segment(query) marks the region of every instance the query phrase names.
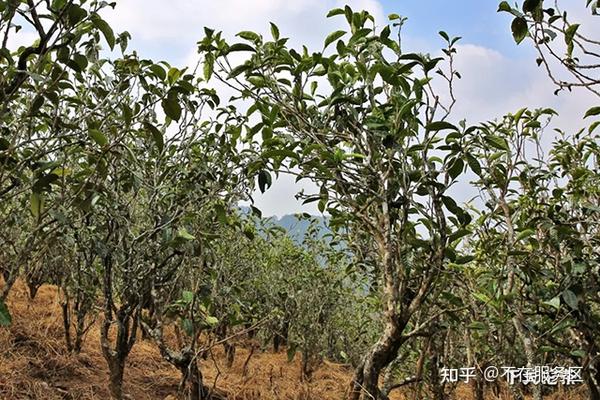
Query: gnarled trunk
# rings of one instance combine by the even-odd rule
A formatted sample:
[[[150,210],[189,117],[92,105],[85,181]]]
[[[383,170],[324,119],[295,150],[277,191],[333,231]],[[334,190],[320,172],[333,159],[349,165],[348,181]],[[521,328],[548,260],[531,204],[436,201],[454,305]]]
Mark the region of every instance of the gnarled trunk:
[[[139,308],[128,303],[124,300],[117,311],[113,312],[115,307],[113,299],[112,282],[112,268],[113,266],[111,256],[106,256],[103,261],[105,269],[104,274],[104,320],[101,329],[101,346],[103,355],[107,362],[110,376],[109,389],[113,398],[119,400],[123,399],[123,391],[122,391],[125,362],[135,342],[139,320]],[[116,335],[114,346],[111,346],[109,335],[112,325],[116,325]]]
[[[203,378],[196,361],[195,354],[192,352],[183,352],[180,358],[178,358],[175,364],[179,369],[181,371],[184,383],[187,382],[189,386],[189,400],[205,400],[209,399],[209,392],[203,384]]]
[[[174,350],[168,346],[163,337],[163,326],[161,320],[156,320],[155,327],[150,327],[146,322],[141,321],[142,328],[154,341],[157,345],[163,358],[168,362],[174,366],[181,372],[182,378],[180,386],[180,391],[187,392],[189,400],[207,400],[211,398],[210,391],[203,385],[203,377],[197,363],[198,354],[195,347],[195,341],[190,345],[184,347],[178,351]]]
[[[125,364],[125,358],[118,358],[114,357],[116,358],[112,358],[108,361],[109,369],[109,388],[112,398],[119,400],[123,399],[123,380]]]
[[[228,328],[227,324],[223,323],[217,328],[216,333],[218,338],[223,341],[223,346],[227,361],[226,365],[229,369],[232,367],[235,357],[236,348],[234,344],[231,343],[227,340]]]
[[[109,368],[110,379],[109,386],[111,395],[114,399],[121,400],[123,396],[122,388],[123,384],[123,378],[125,366],[125,362],[135,342],[137,327],[137,314],[133,316],[126,310],[122,307],[117,313],[117,321],[105,320],[101,330],[101,347]],[[116,340],[113,348],[110,347],[109,336],[110,327],[113,322],[117,325]]]
[[[534,346],[533,341],[530,334],[525,330],[523,322],[523,318],[519,310],[516,316],[512,320],[514,325],[518,336],[523,346],[525,354],[527,366],[529,368],[534,368],[536,365],[536,360]],[[532,385],[532,392],[533,400],[542,400],[543,397],[541,384],[537,385]]]
[[[2,302],[6,301],[7,298],[18,277],[18,268],[12,268],[8,269],[4,269],[2,272],[4,281],[4,285],[0,290],[0,301]]]
[[[351,388],[349,400],[358,400],[377,399],[381,397],[379,391],[378,382],[382,371],[397,357],[399,349],[405,340],[402,334],[404,327],[399,324],[397,320],[388,319],[383,335],[379,339],[364,358],[360,365],[356,368]]]
[[[286,317],[282,324],[280,328],[275,334],[273,338],[273,348],[275,353],[277,353],[282,345],[284,346],[288,344],[289,330],[289,321]]]

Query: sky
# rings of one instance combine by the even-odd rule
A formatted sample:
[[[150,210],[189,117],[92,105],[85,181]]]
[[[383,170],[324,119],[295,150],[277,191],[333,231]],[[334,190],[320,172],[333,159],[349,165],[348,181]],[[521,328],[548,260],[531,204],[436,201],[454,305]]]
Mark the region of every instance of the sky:
[[[525,42],[517,47],[511,36],[509,15],[497,13],[498,1],[492,0],[299,0],[294,1],[272,0],[117,0],[116,10],[104,12],[104,16],[117,32],[128,31],[132,36],[130,47],[137,50],[140,56],[157,60],[165,60],[176,66],[193,65],[198,58],[196,42],[202,37],[205,26],[221,31],[230,39],[241,30],[252,30],[268,35],[270,22],[277,24],[283,36],[290,37],[290,44],[294,46],[305,44],[314,49],[320,49],[327,34],[343,26],[343,18],[325,19],[328,10],[348,4],[355,10],[366,9],[374,15],[379,24],[383,25],[392,12],[409,18],[403,29],[403,46],[405,50],[436,54],[444,44],[438,33],[441,29],[452,36],[462,36],[455,61],[457,69],[462,75],[455,88],[458,101],[454,110],[455,119],[465,119],[472,124],[496,118],[524,107],[552,107],[561,114],[552,125],[570,132],[585,126],[582,118],[584,111],[596,104],[593,97],[582,90],[555,96],[553,85],[545,74],[535,64],[536,57],[533,48]],[[297,185],[292,177],[280,177],[265,194],[255,194],[256,205],[268,216],[302,212],[318,213],[313,206],[303,206],[293,197],[302,186],[309,192],[312,188],[311,184]],[[570,12],[594,38],[600,37],[600,23],[576,4],[584,1],[565,1],[574,8]],[[471,194],[465,193],[462,202]]]

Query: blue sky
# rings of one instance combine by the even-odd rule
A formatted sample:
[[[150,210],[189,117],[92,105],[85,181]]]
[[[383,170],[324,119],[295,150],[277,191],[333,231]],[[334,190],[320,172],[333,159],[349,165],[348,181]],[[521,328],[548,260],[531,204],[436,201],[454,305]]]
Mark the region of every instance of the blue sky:
[[[441,29],[451,35],[464,37],[465,42],[490,47],[505,52],[514,53],[525,52],[530,53],[527,48],[517,49],[510,35],[510,21],[509,16],[497,13],[498,3],[492,0],[470,0],[458,1],[438,0],[422,1],[414,0],[400,1],[386,0],[381,2],[387,13],[397,13],[409,18],[406,28],[406,33],[413,37],[430,38],[436,35]]]
[[[510,34],[510,16],[497,13],[498,3],[493,0],[465,0],[459,1],[437,0],[422,1],[416,0],[383,0],[378,2],[366,1],[347,1],[357,10],[361,5],[378,3],[382,15],[386,16],[391,13],[396,13],[410,18],[405,28],[406,37],[417,43],[434,45],[437,41],[437,32],[443,30],[454,36],[462,36],[464,42],[487,47],[509,54],[525,57],[534,55],[532,49],[527,46],[516,46]],[[162,27],[149,23],[145,28],[156,30],[159,34],[154,35],[150,41],[145,34],[134,36],[135,46],[150,58],[167,58],[174,62],[182,60],[189,51],[189,41],[172,41],[173,37],[169,35],[160,36]],[[120,28],[132,29],[126,25],[128,17],[135,21],[134,34],[139,32],[139,16],[133,15],[129,12],[138,7],[143,10],[142,14],[156,13],[164,16],[185,8],[176,5],[195,3],[199,5],[210,3],[204,0],[172,0],[168,6],[152,7],[153,3],[159,5],[161,1],[146,0],[147,6],[137,0],[120,0],[114,13],[124,15],[116,19]],[[226,19],[216,18],[215,22],[225,22],[221,24],[214,24],[210,17],[205,15],[197,15],[197,20],[215,28],[233,32],[235,27],[246,29],[250,27],[258,28],[252,19],[245,27],[243,21],[233,17],[228,24]],[[265,21],[274,21],[280,23],[285,32],[285,22],[288,18],[276,6],[264,13]],[[311,18],[311,26],[320,22],[314,18],[319,16],[324,19],[327,7],[321,5]],[[185,22],[179,27],[188,31],[183,36],[195,31],[198,38],[201,34],[200,26],[190,27]],[[340,2],[324,1],[321,3],[330,3],[331,7],[340,6]],[[309,12],[297,11],[298,15],[313,14]],[[299,0],[298,4],[314,2]]]
[[[553,96],[554,87],[542,70],[535,65],[535,55],[531,45],[525,42],[518,46],[512,40],[509,14],[497,13],[498,1],[494,0],[398,0],[297,0],[292,2],[281,0],[117,0],[116,10],[106,12],[105,16],[118,31],[128,30],[133,36],[132,45],[142,56],[158,60],[166,60],[175,65],[192,65],[197,61],[196,42],[202,37],[204,25],[222,31],[229,37],[242,30],[253,30],[269,35],[269,21],[275,22],[284,36],[290,37],[292,45],[308,44],[309,48],[320,49],[327,34],[343,27],[343,18],[326,19],[327,10],[349,4],[354,10],[367,9],[376,17],[379,25],[384,23],[388,14],[395,13],[408,17],[408,21],[403,30],[404,50],[436,53],[443,44],[438,32],[443,30],[454,36],[462,36],[455,64],[463,77],[456,85],[455,91],[459,100],[454,110],[454,120],[466,119],[472,124],[496,118],[524,107],[553,107],[561,114],[553,126],[572,131],[584,126],[582,115],[586,109],[597,103],[596,99],[582,91]],[[303,208],[293,198],[299,188],[291,178],[280,178],[266,194],[256,196],[257,203],[266,215],[278,215],[302,211],[316,212],[314,208]],[[595,17],[590,24],[589,16],[579,2],[568,2],[573,14],[594,37],[600,37],[600,25]],[[552,130],[548,131],[548,141],[552,140]]]

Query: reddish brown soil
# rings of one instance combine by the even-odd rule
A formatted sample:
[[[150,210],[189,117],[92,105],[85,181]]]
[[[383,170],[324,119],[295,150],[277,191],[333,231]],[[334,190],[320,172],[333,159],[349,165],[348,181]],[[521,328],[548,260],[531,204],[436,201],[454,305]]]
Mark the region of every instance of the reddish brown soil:
[[[61,316],[56,289],[51,286],[42,286],[34,300],[29,300],[25,286],[18,283],[9,297],[8,305],[13,315],[13,325],[9,328],[0,328],[0,399],[109,399],[107,384],[108,370],[100,349],[98,325],[91,328],[80,356],[66,353],[64,342]],[[201,362],[201,369],[207,386],[216,388],[231,400],[341,400],[353,373],[349,367],[325,361],[315,373],[311,382],[303,382],[300,378],[300,365],[298,359],[288,364],[286,353],[254,352],[247,366],[247,375],[243,374],[244,363],[248,358],[249,348],[238,347],[235,361],[231,369],[225,366],[223,350],[219,346],[208,359]],[[128,360],[125,376],[125,391],[130,399],[176,399],[180,375],[178,371],[162,359],[152,341],[138,340]],[[557,393],[548,399],[584,399],[585,391],[580,387],[580,395]],[[469,387],[460,387],[456,392],[455,399],[472,399]],[[391,400],[415,399],[415,394],[408,391],[404,393],[395,393]]]

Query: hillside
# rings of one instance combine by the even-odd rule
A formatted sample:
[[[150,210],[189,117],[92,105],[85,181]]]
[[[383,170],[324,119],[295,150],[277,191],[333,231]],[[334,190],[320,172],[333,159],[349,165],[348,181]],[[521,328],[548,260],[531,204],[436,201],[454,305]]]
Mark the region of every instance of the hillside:
[[[600,400],[600,30],[600,0],[578,2],[533,0],[448,2],[340,1],[194,1],[0,0],[0,349],[0,399],[225,400]]]
[[[108,371],[100,350],[98,326],[91,328],[81,355],[67,355],[63,341],[60,310],[57,304],[57,292],[54,287],[47,285],[41,287],[35,299],[29,300],[25,286],[17,284],[8,303],[13,313],[14,323],[9,329],[0,328],[0,398],[5,400],[30,399],[105,399],[110,397],[106,385]],[[201,360],[201,369],[207,386],[217,388],[215,392],[229,399],[249,400],[258,399],[339,399],[349,381],[351,372],[347,367],[326,362],[315,373],[313,382],[301,382],[299,377],[300,363],[298,359],[288,364],[285,350],[276,354],[257,350],[249,358],[251,343],[247,342],[238,348],[235,362],[231,368],[225,367],[224,356],[221,347],[215,348],[208,360]],[[131,399],[174,399],[177,392],[180,375],[176,369],[163,360],[155,346],[150,341],[139,340],[134,347],[127,366],[125,380],[125,390]]]
[[[109,395],[106,386],[108,371],[100,350],[98,328],[97,324],[90,330],[81,355],[67,355],[63,341],[60,310],[57,304],[58,295],[54,286],[46,285],[41,287],[35,299],[29,300],[25,286],[19,282],[7,303],[13,312],[14,322],[10,328],[0,328],[0,398],[6,400],[108,399]],[[200,362],[206,385],[214,389],[215,399],[244,400],[338,400],[342,397],[352,376],[350,367],[325,361],[315,373],[311,382],[305,382],[300,379],[300,361],[298,356],[289,364],[285,350],[278,353],[258,350],[251,352],[252,342],[246,340],[238,346],[234,365],[230,368],[225,367],[225,357],[221,347],[215,348],[207,359]],[[129,399],[142,400],[156,399],[175,400],[180,376],[176,369],[163,360],[155,346],[150,341],[138,340],[129,359],[125,375],[125,390]],[[409,391],[395,393],[389,400],[399,400],[421,398]],[[457,390],[457,399],[471,399],[469,387],[462,387]],[[558,393],[546,399],[583,399],[583,397]],[[493,397],[488,399],[509,399],[508,396]]]
[[[277,216],[265,217],[266,226],[279,227],[284,228],[289,237],[299,244],[303,241],[311,225],[311,222],[314,222],[318,231],[318,237],[323,238],[326,234],[330,232],[327,224],[328,222],[327,217],[320,215],[286,214],[281,216]],[[240,209],[243,214],[247,214],[251,212],[250,208],[242,206]]]

